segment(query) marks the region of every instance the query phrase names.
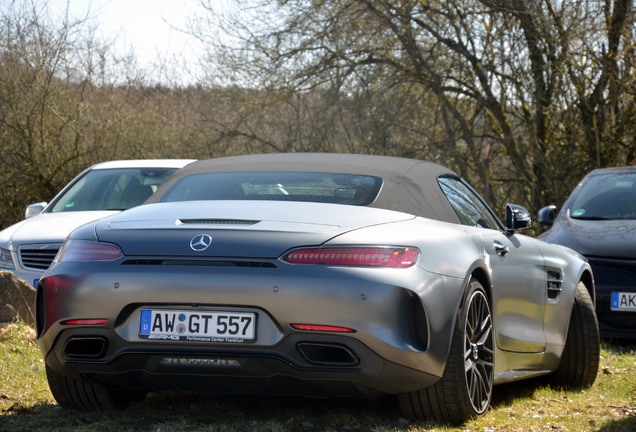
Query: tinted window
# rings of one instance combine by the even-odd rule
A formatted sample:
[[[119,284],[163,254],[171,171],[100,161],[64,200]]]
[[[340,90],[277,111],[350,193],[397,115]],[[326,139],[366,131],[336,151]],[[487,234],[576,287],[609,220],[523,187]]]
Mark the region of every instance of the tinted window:
[[[122,168],[120,169],[102,169],[92,170],[88,172],[71,186],[57,201],[51,211],[56,212],[87,211],[114,210],[124,210],[142,204],[177,168]]]
[[[579,219],[636,219],[636,172],[634,173],[616,173],[592,176],[584,183],[570,207],[570,216]]]
[[[358,205],[366,205],[372,203],[379,192],[382,182],[380,178],[370,176],[332,173],[297,172],[226,172],[222,173],[205,173],[186,176],[177,181],[161,198],[161,202],[200,200],[274,200],[319,202]]]
[[[459,179],[448,177],[439,177],[438,182],[442,190],[446,196],[457,215],[463,225],[492,229],[500,229],[501,225],[498,220],[475,192],[469,186]]]

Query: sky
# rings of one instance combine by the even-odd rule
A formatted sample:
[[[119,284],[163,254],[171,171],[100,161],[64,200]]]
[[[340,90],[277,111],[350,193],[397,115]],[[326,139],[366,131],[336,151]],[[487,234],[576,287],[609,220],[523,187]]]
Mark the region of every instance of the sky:
[[[141,67],[152,70],[152,65],[162,60],[185,60],[194,67],[201,47],[197,39],[177,29],[185,29],[189,18],[201,10],[197,0],[49,0],[49,9],[52,14],[62,14],[68,5],[70,17],[83,18],[88,14],[95,19],[99,36],[114,42],[115,51],[119,55],[135,54]],[[221,7],[225,7],[227,0],[213,0]]]

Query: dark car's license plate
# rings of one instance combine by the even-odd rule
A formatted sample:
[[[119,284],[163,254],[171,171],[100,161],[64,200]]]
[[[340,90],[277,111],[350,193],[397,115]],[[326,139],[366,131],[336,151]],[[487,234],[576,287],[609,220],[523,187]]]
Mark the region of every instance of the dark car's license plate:
[[[240,343],[252,341],[255,339],[256,319],[255,313],[228,311],[199,311],[156,309],[145,309],[141,311],[139,336],[144,338],[153,339]]]
[[[615,311],[627,311],[636,312],[636,293],[624,292],[611,292],[611,309]]]

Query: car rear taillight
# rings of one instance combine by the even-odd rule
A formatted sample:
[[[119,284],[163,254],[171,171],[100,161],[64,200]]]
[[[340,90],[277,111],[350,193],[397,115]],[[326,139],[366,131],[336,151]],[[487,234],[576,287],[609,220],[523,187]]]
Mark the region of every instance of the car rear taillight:
[[[415,248],[399,247],[320,247],[316,248],[303,248],[294,250],[284,255],[281,259],[286,262],[294,264],[308,264],[338,266],[365,267],[374,267],[407,268],[413,266],[416,262],[419,256],[419,250]]]
[[[350,328],[345,327],[325,325],[303,324],[290,324],[293,329],[304,331],[332,332],[339,333],[355,333],[355,330]]]
[[[72,320],[68,320],[61,322],[62,325],[93,326],[102,326],[107,324],[109,320],[105,319],[70,319]]]
[[[87,261],[110,261],[118,259],[124,255],[120,248],[116,244],[93,241],[81,240],[67,240],[59,252],[55,260],[56,262]]]

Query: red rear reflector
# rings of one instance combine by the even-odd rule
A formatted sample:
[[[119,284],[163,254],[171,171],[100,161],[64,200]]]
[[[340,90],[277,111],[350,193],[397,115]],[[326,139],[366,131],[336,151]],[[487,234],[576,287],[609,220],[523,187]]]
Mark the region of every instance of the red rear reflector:
[[[319,331],[328,332],[349,333],[354,333],[355,330],[348,328],[335,326],[321,325],[297,324],[291,324],[292,328],[297,330],[308,331]]]
[[[71,320],[63,321],[62,324],[65,325],[104,325],[108,323],[108,319],[73,319],[75,320]]]
[[[294,264],[308,264],[357,267],[374,267],[407,268],[413,266],[416,262],[419,256],[419,250],[415,248],[395,247],[330,247],[326,248],[305,248],[293,250],[282,257],[282,260]]]

